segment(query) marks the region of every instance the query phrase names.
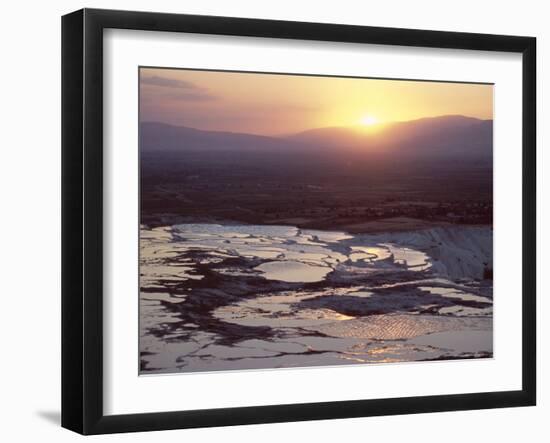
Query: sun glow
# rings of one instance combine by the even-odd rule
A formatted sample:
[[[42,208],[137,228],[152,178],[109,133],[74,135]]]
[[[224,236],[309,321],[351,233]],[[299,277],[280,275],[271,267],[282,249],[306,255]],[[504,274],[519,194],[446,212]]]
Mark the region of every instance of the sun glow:
[[[374,116],[370,115],[366,115],[361,118],[360,123],[365,126],[371,126],[375,125],[379,123],[379,120]]]

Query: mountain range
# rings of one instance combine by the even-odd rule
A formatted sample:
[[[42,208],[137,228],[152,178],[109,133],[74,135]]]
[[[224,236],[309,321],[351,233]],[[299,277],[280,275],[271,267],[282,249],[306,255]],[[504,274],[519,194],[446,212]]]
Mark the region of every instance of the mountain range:
[[[414,157],[480,159],[490,160],[492,156],[493,132],[493,121],[479,119],[457,115],[448,115],[401,122],[395,122],[369,127],[352,126],[348,127],[328,127],[312,129],[299,133],[274,137],[232,132],[208,131],[156,122],[143,122],[140,126],[140,148],[144,153],[179,152],[213,152],[256,153],[261,152],[299,154],[347,152],[366,156],[370,154],[387,156],[396,155],[402,158]]]

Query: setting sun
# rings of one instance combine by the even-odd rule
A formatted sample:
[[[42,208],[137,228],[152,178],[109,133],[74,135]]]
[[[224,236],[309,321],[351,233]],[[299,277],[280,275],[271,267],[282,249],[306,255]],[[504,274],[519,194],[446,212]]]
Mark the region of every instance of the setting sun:
[[[298,133],[310,129],[330,127],[353,127],[367,133],[376,133],[386,129],[391,122],[412,120],[442,115],[462,115],[483,119],[492,119],[492,85],[371,79],[367,78],[349,78],[237,72],[142,68],[140,72],[140,88],[143,100],[140,101],[140,117],[142,121],[155,121],[203,130],[236,132],[268,136]]]
[[[362,117],[360,121],[362,125],[368,126],[372,126],[378,124],[379,122],[379,120],[375,117],[371,115],[367,115],[363,117]]]

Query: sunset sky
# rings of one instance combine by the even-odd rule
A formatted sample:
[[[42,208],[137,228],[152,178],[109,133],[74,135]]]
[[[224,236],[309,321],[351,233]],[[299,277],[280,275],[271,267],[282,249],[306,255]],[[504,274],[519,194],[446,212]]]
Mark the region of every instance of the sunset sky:
[[[373,128],[387,122],[413,120],[418,118],[457,114],[484,119],[493,119],[493,86],[489,85],[345,78],[242,73],[140,68],[140,120],[146,122],[160,122],[206,130],[228,131],[267,135],[279,135],[295,133],[313,128],[360,125]]]

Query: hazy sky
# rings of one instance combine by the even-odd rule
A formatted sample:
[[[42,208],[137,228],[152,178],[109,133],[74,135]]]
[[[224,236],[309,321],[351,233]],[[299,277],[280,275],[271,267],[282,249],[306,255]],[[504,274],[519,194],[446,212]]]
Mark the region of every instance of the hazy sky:
[[[288,134],[319,127],[364,125],[374,127],[381,123],[410,120],[426,117],[457,114],[491,120],[493,111],[493,85],[486,85],[365,79],[239,73],[141,68],[140,73],[140,121],[155,121],[207,130],[216,130],[271,135]]]

